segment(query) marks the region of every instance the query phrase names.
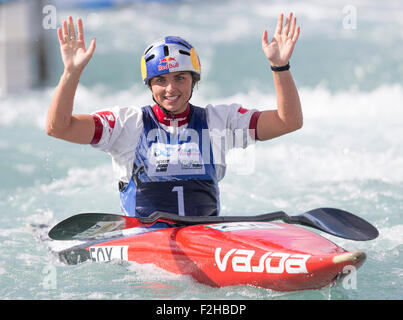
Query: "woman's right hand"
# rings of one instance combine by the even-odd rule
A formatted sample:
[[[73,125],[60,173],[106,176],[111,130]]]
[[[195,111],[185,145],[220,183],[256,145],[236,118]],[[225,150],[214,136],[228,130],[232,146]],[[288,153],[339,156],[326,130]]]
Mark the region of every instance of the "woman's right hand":
[[[64,63],[65,72],[67,72],[80,75],[83,70],[88,63],[92,56],[95,50],[96,42],[95,38],[92,40],[88,49],[86,49],[84,39],[84,34],[82,20],[80,17],[77,21],[77,29],[78,33],[76,36],[73,19],[69,15],[68,21],[64,21],[62,27],[57,30],[63,63]]]

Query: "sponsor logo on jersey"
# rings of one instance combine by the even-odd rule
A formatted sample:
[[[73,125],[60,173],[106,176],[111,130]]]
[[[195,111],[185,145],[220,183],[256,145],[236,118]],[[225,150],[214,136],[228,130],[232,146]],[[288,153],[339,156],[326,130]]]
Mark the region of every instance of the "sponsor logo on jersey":
[[[199,174],[203,174],[205,171],[203,166],[202,155],[197,144],[192,142],[188,142],[180,144],[167,144],[158,142],[152,144],[149,156],[150,164],[155,165],[155,171],[152,169],[148,171],[148,175],[156,175],[170,171],[170,173],[175,175],[188,174],[187,170],[192,170],[192,173]]]

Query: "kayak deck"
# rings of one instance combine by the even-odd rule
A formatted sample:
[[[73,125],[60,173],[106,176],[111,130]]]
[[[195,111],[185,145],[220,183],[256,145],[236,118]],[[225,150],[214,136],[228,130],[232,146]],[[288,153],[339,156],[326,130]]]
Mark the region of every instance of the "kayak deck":
[[[241,222],[239,223],[227,223],[181,227],[145,228],[134,228],[137,234],[133,234],[110,239],[97,239],[90,242],[81,243],[59,252],[59,256],[66,262],[70,264],[82,262],[89,259],[93,261],[110,261],[114,259],[132,261],[142,264],[151,263],[172,273],[190,275],[199,282],[216,287],[239,285],[253,285],[279,291],[289,291],[321,288],[328,285],[343,274],[346,266],[360,267],[365,260],[365,252],[349,252],[316,233],[300,227],[284,223],[264,222]]]

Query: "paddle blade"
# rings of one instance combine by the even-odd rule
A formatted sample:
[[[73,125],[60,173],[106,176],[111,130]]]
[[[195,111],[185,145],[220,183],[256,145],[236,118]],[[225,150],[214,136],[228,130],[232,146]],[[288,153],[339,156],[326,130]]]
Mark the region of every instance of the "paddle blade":
[[[379,233],[375,227],[368,222],[361,218],[346,211],[333,208],[319,208],[306,212],[299,216],[291,217],[297,221],[290,223],[297,223],[309,226],[339,237],[359,241],[363,241],[372,240],[378,237]]]
[[[59,223],[49,231],[49,238],[56,240],[78,240],[92,238],[104,233],[116,231],[143,225],[135,218],[130,218],[122,215],[98,213],[82,213],[68,218]]]

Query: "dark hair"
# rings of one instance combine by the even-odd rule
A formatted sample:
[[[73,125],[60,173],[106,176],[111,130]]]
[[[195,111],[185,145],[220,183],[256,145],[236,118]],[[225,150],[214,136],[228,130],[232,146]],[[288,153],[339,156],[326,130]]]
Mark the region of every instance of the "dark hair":
[[[197,83],[201,80],[201,78],[200,74],[196,74],[198,73],[191,72],[192,78],[192,88],[193,90]]]

